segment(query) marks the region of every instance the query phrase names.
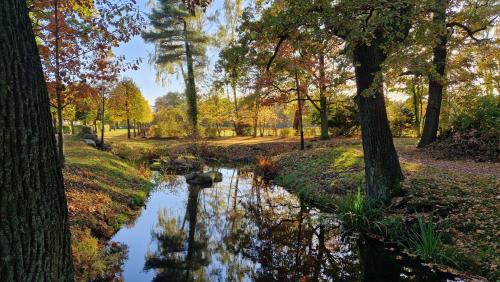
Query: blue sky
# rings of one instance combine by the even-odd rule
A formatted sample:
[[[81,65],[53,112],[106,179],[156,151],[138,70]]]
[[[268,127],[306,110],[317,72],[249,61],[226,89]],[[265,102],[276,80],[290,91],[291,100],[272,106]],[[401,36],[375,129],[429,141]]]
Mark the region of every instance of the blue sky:
[[[154,66],[149,63],[149,55],[154,51],[154,44],[146,44],[140,36],[135,37],[130,41],[121,45],[120,47],[114,49],[114,53],[117,55],[125,55],[127,60],[134,60],[138,58],[143,59],[137,71],[130,70],[122,74],[123,77],[128,77],[135,81],[142,93],[152,106],[154,105],[154,100],[158,97],[164,95],[170,91],[174,91],[183,92],[184,88],[185,88],[184,83],[180,77],[176,75],[170,76],[168,80],[162,86],[160,82],[156,82],[156,78]],[[207,10],[207,14],[212,14],[219,9],[223,15],[223,0],[214,0],[213,2]],[[142,12],[149,13],[150,7],[147,3],[151,0],[137,0],[137,5]],[[217,59],[218,53],[211,48],[208,54],[212,63]],[[216,28],[214,25],[210,25],[210,31],[212,31]]]

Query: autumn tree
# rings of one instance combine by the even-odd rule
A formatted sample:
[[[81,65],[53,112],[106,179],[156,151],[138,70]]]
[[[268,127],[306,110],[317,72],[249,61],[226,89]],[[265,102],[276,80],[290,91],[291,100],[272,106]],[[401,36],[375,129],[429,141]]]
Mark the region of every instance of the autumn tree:
[[[429,35],[432,40],[432,68],[428,75],[428,100],[424,125],[421,138],[418,147],[423,147],[428,145],[436,140],[438,130],[444,91],[447,84],[446,76],[447,62],[449,55],[450,43],[454,37],[458,37],[462,40],[467,40],[471,42],[478,42],[482,40],[477,35],[484,34],[487,29],[493,25],[498,16],[498,9],[493,1],[465,1],[435,0],[430,6],[429,10],[432,14],[432,23],[429,31]]]
[[[0,137],[3,148],[0,157],[3,172],[0,178],[0,276],[2,281],[73,281],[68,214],[62,174],[59,164],[50,112],[49,99],[39,56],[25,1],[5,0],[0,6],[0,53],[3,57],[0,61],[0,82],[1,132]]]
[[[59,155],[62,165],[64,164],[63,139],[63,112],[69,101],[79,98],[78,92],[66,91],[66,86],[92,79],[94,74],[93,69],[100,53],[109,53],[113,47],[117,47],[120,43],[129,41],[131,37],[138,34],[143,23],[143,18],[135,6],[135,1],[127,0],[118,2],[109,0],[97,1],[52,0],[44,1],[27,0],[32,22],[41,56],[52,104],[57,113],[58,127],[58,139]],[[115,59],[123,62],[126,59],[122,56]],[[137,66],[138,60],[131,63]]]
[[[313,24],[328,29],[330,34],[344,40],[346,51],[353,63],[357,89],[356,101],[359,107],[365,165],[365,190],[368,197],[381,199],[387,201],[391,197],[401,193],[400,182],[403,177],[397,154],[393,142],[386,111],[383,87],[383,76],[382,67],[387,58],[398,44],[405,39],[410,29],[417,4],[412,0],[388,1],[320,1],[312,3],[308,1],[290,0],[283,12],[288,16],[281,17],[285,20],[276,22],[276,46],[268,64],[270,66],[279,53],[281,47],[288,39],[291,33],[300,28],[304,28]]]
[[[131,139],[131,121],[139,120],[146,109],[143,103],[144,98],[136,84],[131,79],[124,79],[115,87],[111,93],[109,100],[109,109],[111,118],[116,121],[125,121],[127,124],[127,137]]]

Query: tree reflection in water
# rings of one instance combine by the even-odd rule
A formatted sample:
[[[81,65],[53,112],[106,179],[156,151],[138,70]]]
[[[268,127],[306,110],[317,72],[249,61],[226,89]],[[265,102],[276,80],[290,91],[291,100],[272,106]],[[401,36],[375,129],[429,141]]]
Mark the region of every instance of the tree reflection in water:
[[[359,244],[341,236],[338,229],[331,224],[332,219],[324,220],[322,214],[282,188],[267,185],[249,171],[221,169],[225,177],[223,181],[210,188],[180,186],[166,191],[170,200],[178,203],[186,201],[186,206],[171,210],[166,204],[159,209],[156,227],[151,233],[156,249],[146,254],[144,270],[153,270],[155,275],[153,281],[396,281],[401,280],[401,274],[406,268],[385,253],[383,249],[369,245]]]
[[[153,239],[158,242],[157,251],[147,254],[146,261],[144,268],[146,270],[156,269],[156,275],[153,281],[193,281],[197,276],[202,275],[203,267],[209,264],[210,258],[206,251],[207,245],[207,241],[206,230],[203,225],[197,224],[198,204],[199,193],[201,188],[193,186],[188,188],[188,198],[185,217],[181,224],[176,218],[169,217],[167,209],[161,209],[158,215],[157,229],[152,232]],[[185,228],[186,220],[188,223],[188,231],[186,235]]]

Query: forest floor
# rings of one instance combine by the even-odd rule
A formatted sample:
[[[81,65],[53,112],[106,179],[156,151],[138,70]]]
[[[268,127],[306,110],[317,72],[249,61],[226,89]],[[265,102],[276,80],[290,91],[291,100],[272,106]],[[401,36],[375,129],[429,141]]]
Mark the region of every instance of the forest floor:
[[[71,232],[75,274],[78,281],[86,281],[90,278],[96,278],[118,265],[119,255],[104,252],[106,243],[117,230],[126,222],[137,215],[145,200],[150,188],[149,179],[149,169],[142,170],[109,152],[100,151],[95,148],[86,145],[83,141],[71,136],[65,136],[65,143],[66,165],[63,171],[67,198]]]
[[[416,149],[417,138],[396,138],[394,142],[398,153],[405,178],[403,185],[404,196],[394,199],[391,205],[384,209],[385,218],[398,218],[404,222],[415,223],[417,216],[433,217],[438,222],[447,259],[446,264],[472,274],[481,275],[493,281],[500,279],[499,267],[500,263],[500,213],[498,206],[500,199],[500,163],[481,163],[465,160],[447,160],[434,158],[432,152]],[[120,133],[107,139],[113,144],[113,150],[117,155],[134,161],[138,161],[162,157],[175,157],[184,154],[190,154],[209,160],[216,160],[221,163],[240,163],[255,164],[256,157],[271,158],[278,169],[277,182],[327,210],[334,210],[337,199],[343,195],[355,192],[361,187],[364,177],[362,146],[359,138],[346,138],[323,141],[312,138],[306,139],[306,150],[302,151],[298,150],[297,137],[227,137],[193,142],[185,139],[151,139],[137,138],[128,140]]]

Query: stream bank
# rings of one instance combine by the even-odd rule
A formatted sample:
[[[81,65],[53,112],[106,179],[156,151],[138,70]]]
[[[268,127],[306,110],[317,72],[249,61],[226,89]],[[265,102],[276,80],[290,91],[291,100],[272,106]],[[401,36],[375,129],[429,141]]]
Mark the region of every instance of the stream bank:
[[[87,145],[77,137],[65,136],[65,143],[66,165],[63,170],[72,238],[72,249],[74,265],[75,281],[85,281],[104,277],[115,268],[120,266],[126,254],[126,250],[122,246],[107,244],[108,241],[124,223],[130,221],[138,215],[151,187],[149,170],[145,168],[142,169],[108,152],[104,152]]]

